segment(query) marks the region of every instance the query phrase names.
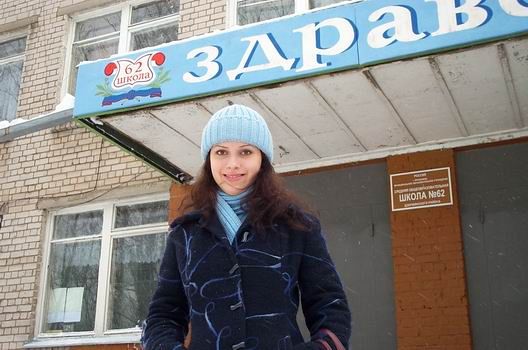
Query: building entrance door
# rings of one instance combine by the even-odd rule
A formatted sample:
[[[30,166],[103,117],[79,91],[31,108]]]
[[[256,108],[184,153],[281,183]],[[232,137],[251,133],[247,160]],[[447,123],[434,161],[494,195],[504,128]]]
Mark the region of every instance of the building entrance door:
[[[470,310],[471,325],[474,350],[495,350],[528,349],[528,143],[516,144],[458,152],[456,157],[465,259]]]
[[[314,206],[320,215],[322,227],[327,240],[328,248],[343,282],[352,314],[353,325],[350,349],[365,350],[380,349],[387,350],[396,349],[396,333],[391,236],[389,213],[387,174],[386,164],[382,163],[321,172],[286,178],[288,186]]]

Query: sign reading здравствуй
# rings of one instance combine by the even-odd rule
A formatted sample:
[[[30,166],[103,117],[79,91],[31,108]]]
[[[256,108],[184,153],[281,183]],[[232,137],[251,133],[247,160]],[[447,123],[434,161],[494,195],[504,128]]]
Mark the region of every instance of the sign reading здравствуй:
[[[528,33],[528,1],[524,0],[368,0],[360,2],[347,3],[310,12],[171,43],[102,60],[80,64],[78,75],[74,115],[78,118],[152,104],[158,104],[255,86],[277,81],[283,81],[413,56]]]

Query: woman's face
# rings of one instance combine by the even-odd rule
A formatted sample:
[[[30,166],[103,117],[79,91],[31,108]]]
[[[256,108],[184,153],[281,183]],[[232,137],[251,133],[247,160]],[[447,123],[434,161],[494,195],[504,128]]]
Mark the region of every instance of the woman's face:
[[[261,151],[254,146],[245,143],[235,142],[223,142],[212,147],[210,154],[210,162],[212,174],[215,181],[222,191],[230,195],[236,195],[241,193],[254,183],[261,166],[262,158]]]

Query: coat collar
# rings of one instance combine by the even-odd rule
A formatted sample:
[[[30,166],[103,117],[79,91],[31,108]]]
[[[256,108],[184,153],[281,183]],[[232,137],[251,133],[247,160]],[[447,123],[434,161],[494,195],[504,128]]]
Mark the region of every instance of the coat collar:
[[[218,240],[223,241],[229,245],[229,241],[226,234],[224,229],[219,219],[217,214],[216,213],[207,221],[209,222],[205,222],[205,220],[202,216],[199,222],[200,226],[204,227],[207,231],[211,232]]]
[[[223,227],[216,213],[207,221],[206,221],[201,211],[192,211],[176,219],[171,223],[170,228],[172,229],[180,225],[187,223],[195,223],[204,229],[210,232],[214,237],[220,241],[224,242],[224,240],[227,245],[231,245],[227,237]],[[250,231],[250,226],[246,220],[242,224],[238,231]]]

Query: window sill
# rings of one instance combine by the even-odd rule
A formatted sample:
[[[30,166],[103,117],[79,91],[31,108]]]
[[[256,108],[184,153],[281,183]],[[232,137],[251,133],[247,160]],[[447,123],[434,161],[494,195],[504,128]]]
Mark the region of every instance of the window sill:
[[[44,337],[36,338],[23,346],[24,349],[55,347],[65,347],[70,346],[91,345],[116,344],[139,343],[141,334],[138,332],[135,333],[119,334],[100,336],[76,336],[66,337],[68,336],[60,337]]]

